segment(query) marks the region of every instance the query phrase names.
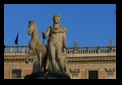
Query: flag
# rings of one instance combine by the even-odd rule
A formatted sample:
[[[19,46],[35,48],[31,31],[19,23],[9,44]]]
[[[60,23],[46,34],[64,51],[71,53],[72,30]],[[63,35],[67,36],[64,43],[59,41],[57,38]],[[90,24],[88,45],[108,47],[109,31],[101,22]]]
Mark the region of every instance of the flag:
[[[18,32],[14,43],[17,45],[18,44],[18,40],[19,32]]]
[[[4,49],[5,51],[5,47],[6,47],[4,44]]]

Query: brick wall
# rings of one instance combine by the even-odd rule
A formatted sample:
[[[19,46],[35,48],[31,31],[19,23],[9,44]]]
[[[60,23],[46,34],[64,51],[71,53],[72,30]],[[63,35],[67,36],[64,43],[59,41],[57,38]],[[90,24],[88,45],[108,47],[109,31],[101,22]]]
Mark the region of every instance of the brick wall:
[[[9,79],[10,77],[10,70],[8,69],[4,69],[4,79]]]
[[[23,72],[23,77],[32,73],[32,69],[24,69]]]
[[[70,79],[71,78],[70,74],[71,76],[69,69],[66,73],[69,77],[70,75]]]
[[[100,70],[99,75],[99,79],[106,79],[106,74],[105,70]]]
[[[79,71],[81,72],[81,79],[87,79],[87,72],[88,71],[84,70]]]

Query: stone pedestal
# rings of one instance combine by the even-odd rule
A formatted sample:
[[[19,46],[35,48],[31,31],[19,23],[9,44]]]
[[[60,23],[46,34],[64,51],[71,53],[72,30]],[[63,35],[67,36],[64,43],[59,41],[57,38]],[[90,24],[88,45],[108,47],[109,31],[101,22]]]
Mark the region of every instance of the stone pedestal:
[[[46,74],[43,72],[34,72],[36,73],[32,73],[31,75],[27,75],[23,78],[26,79],[70,79],[70,77],[66,74],[60,74],[52,72],[48,72],[48,74]]]

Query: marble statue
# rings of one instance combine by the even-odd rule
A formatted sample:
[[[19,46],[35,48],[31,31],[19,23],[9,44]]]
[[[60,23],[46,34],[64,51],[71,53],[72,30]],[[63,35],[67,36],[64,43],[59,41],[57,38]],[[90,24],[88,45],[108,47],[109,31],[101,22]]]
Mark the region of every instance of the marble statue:
[[[61,25],[60,24],[61,18],[62,20],[61,15],[57,14],[53,16],[53,22],[54,22],[52,26],[49,26],[49,27],[46,32],[42,31],[43,40],[44,38],[45,40],[48,36],[48,46],[47,44],[48,48],[48,57],[49,61],[48,63],[49,67],[49,71],[51,71],[62,74],[65,73],[65,69],[66,69],[64,64],[64,60],[62,56],[62,51],[65,51],[65,54],[67,49],[66,36],[67,32],[66,27],[65,27]]]
[[[33,67],[33,72],[44,71],[46,69],[46,65],[47,55],[46,56],[47,52],[47,48],[46,45],[43,44],[39,36],[38,29],[36,25],[36,22],[34,20],[30,20],[32,21],[29,21],[28,26],[28,34],[31,35],[31,39],[29,43],[29,50],[25,52],[27,53],[25,54],[33,55],[31,56],[35,55],[39,56],[38,57],[37,61],[34,62]]]

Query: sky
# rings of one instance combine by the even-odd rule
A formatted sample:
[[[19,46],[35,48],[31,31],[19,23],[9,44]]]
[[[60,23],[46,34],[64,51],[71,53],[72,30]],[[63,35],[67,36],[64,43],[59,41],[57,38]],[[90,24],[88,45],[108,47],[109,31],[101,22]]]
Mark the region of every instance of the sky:
[[[43,40],[42,37],[42,31],[44,31],[46,32],[49,27],[53,25],[53,21],[52,17],[56,14],[60,14],[62,17],[62,21],[61,19],[60,25],[65,26],[67,30],[67,46],[69,47],[73,47],[76,40],[78,41],[78,46],[81,47],[103,46],[109,46],[110,42],[110,38],[111,40],[112,38],[113,44],[111,45],[116,46],[116,14],[115,12],[116,8],[116,4],[4,4],[4,45],[9,46],[17,46],[14,42],[18,32],[19,32],[18,42],[18,46],[28,46],[31,38],[31,36],[29,36],[27,32],[28,30],[28,21],[33,20],[35,20],[37,25],[38,31],[41,39],[44,44],[47,44],[47,39]]]

